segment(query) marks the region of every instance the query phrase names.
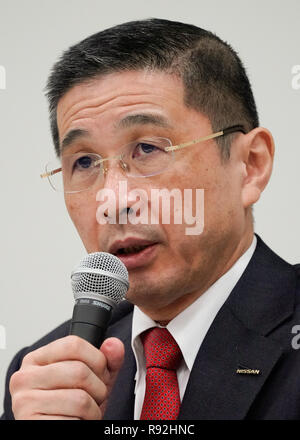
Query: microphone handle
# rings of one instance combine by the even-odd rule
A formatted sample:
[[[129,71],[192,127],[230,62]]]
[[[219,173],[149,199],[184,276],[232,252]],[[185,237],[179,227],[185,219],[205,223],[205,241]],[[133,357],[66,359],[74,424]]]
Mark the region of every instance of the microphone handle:
[[[99,349],[105,337],[105,335],[112,313],[113,307],[105,302],[87,298],[77,300],[74,307],[70,330],[70,335],[75,335],[80,337],[89,342],[97,348]]]

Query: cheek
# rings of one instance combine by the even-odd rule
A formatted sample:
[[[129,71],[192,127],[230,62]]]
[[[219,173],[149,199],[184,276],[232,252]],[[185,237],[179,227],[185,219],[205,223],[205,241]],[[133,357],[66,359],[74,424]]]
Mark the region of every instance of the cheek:
[[[78,196],[77,194],[75,198],[73,194],[65,194],[65,200],[66,206],[71,219],[73,222],[79,234],[82,241],[88,252],[92,252],[97,241],[96,236],[97,238],[96,204],[95,202],[91,200],[86,196]]]
[[[219,152],[207,157],[205,161],[197,155],[185,167],[185,172],[182,176],[180,184],[181,188],[191,188],[194,196],[196,189],[204,190],[204,228],[203,233],[199,236],[199,240],[208,234],[226,230],[234,224],[240,201],[239,186],[239,182],[235,180],[233,172],[230,165],[222,164],[220,162]],[[197,212],[195,207],[196,197],[193,196],[193,206],[192,210],[194,215]],[[176,182],[173,182],[175,187]],[[198,238],[195,237],[196,242]]]
[[[214,184],[208,187],[207,191],[205,193],[205,214],[207,228],[218,230],[222,233],[227,233],[230,231],[237,231],[241,225],[243,213],[243,209],[241,201],[241,189],[239,180],[237,179],[232,169],[224,167],[215,177]]]

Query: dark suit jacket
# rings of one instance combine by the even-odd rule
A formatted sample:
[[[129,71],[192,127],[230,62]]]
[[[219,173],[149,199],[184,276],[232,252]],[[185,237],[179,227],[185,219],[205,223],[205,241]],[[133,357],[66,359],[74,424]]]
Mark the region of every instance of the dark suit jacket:
[[[273,253],[258,236],[258,243],[254,254],[247,268],[214,320],[200,348],[192,370],[180,410],[179,419],[197,420],[260,419],[300,419],[300,350],[292,348],[292,338],[296,336],[292,331],[294,325],[300,325],[300,265],[292,266]],[[134,391],[136,366],[134,356],[130,346],[131,339],[132,305],[125,300],[115,312],[107,332],[107,337],[116,336],[124,342],[126,351],[125,360],[109,399],[105,416],[107,420],[123,419],[128,420],[133,419],[134,409]],[[69,333],[69,320],[31,346],[23,349],[13,359],[9,367],[7,375],[3,419],[13,419],[9,389],[9,382],[11,374],[19,369],[25,354]],[[250,369],[259,370],[259,374],[238,374],[236,369]],[[198,335],[187,335],[188,339]]]

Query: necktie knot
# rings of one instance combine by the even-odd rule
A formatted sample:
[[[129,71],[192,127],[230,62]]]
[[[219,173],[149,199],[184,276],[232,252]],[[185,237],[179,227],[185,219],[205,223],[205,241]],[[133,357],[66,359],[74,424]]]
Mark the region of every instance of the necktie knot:
[[[156,327],[148,330],[141,335],[141,339],[144,346],[144,350],[146,359],[146,368],[155,367],[161,368],[169,370],[176,370],[181,362],[182,356],[181,350],[173,337],[167,329],[163,328]]]

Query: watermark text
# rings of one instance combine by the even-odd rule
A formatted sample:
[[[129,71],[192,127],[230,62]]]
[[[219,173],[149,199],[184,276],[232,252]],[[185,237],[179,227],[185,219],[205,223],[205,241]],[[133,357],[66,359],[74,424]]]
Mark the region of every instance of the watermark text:
[[[96,199],[100,203],[96,213],[97,222],[102,225],[107,223],[114,224],[127,224],[128,222],[135,225],[140,224],[181,224],[188,225],[185,229],[185,235],[198,235],[202,233],[204,228],[204,189],[192,189],[188,188],[183,190],[176,188],[170,190],[165,188],[160,189],[152,187],[149,193],[143,189],[133,189],[128,192],[127,185],[127,181],[119,181],[118,196],[115,191],[110,188],[102,188],[97,192]],[[116,206],[121,203],[123,207],[127,207],[130,201],[130,214],[120,206]]]
[[[293,76],[292,79],[292,84],[291,84],[293,89],[295,90],[299,90],[300,88],[300,65],[294,65],[291,72]]]
[[[4,67],[5,66],[0,65],[0,90],[5,90],[6,88],[6,71]]]
[[[300,325],[294,325],[291,331],[293,335],[294,333],[295,335],[292,339],[291,346],[292,344],[292,348],[296,350],[300,348]]]
[[[2,325],[0,325],[0,349],[6,349],[6,330],[4,326]]]

